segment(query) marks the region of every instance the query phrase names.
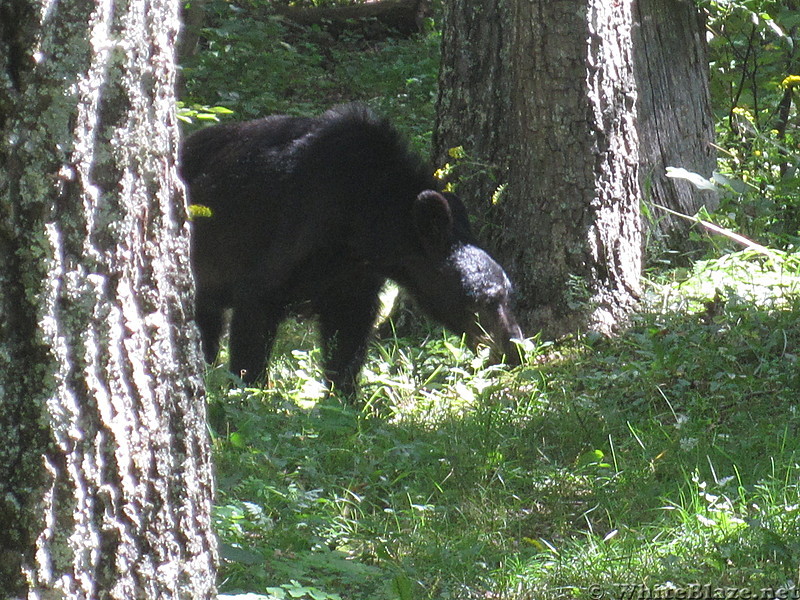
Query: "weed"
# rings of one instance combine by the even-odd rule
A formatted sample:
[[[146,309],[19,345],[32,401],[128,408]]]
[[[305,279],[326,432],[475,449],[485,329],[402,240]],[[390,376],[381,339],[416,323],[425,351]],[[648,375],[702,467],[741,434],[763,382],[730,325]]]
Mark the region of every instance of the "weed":
[[[214,428],[219,487],[217,525],[223,545],[222,589],[264,593],[278,582],[294,581],[343,598],[544,598],[587,597],[593,585],[618,595],[622,585],[687,586],[698,584],[754,588],[792,586],[800,558],[800,484],[797,398],[800,391],[798,305],[796,262],[788,254],[783,261],[762,261],[744,253],[705,263],[682,277],[651,283],[650,306],[618,339],[578,338],[561,345],[530,343],[524,365],[513,370],[491,366],[465,349],[459,340],[432,329],[421,339],[390,338],[377,341],[364,372],[364,392],[383,413],[359,412],[324,399],[319,392],[313,332],[304,324],[289,325],[272,372],[274,387],[264,390],[212,386],[211,402],[218,414]],[[727,272],[723,286],[707,284],[719,270]]]

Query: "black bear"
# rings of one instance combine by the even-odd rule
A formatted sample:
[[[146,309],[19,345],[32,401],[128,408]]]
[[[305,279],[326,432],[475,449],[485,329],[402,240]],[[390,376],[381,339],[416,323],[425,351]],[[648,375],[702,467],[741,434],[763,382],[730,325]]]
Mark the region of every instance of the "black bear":
[[[326,376],[336,390],[352,395],[377,314],[379,290],[388,278],[403,286],[433,318],[455,331],[466,335],[471,344],[489,343],[499,356],[518,357],[513,340],[522,336],[509,304],[512,287],[505,272],[473,239],[464,206],[454,195],[440,192],[429,168],[412,152],[394,127],[361,104],[350,104],[332,109],[317,118],[274,116],[254,121],[208,127],[188,137],[182,147],[180,165],[191,203],[208,207],[211,216],[194,219],[191,256],[196,285],[196,314],[206,360],[211,363],[217,355],[225,308],[232,308],[230,331],[230,369],[249,383],[263,375],[279,323],[293,311],[319,317]]]

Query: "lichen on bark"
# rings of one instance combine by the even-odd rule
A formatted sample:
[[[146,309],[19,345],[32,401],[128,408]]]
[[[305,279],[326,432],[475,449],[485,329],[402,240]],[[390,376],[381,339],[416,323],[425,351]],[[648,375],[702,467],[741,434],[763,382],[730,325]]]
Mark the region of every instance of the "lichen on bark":
[[[15,443],[0,450],[0,478],[0,524],[10,524],[0,535],[4,551],[0,574],[10,594],[28,590],[30,597],[121,598],[211,598],[214,593],[215,546],[210,523],[212,484],[209,446],[205,426],[199,343],[191,315],[192,286],[188,264],[188,230],[183,192],[176,175],[177,127],[174,112],[174,48],[178,25],[176,0],[86,2],[65,0],[35,13],[22,71],[8,94],[14,108],[0,126],[1,181],[0,276],[0,307],[10,315],[0,327],[0,434]]]

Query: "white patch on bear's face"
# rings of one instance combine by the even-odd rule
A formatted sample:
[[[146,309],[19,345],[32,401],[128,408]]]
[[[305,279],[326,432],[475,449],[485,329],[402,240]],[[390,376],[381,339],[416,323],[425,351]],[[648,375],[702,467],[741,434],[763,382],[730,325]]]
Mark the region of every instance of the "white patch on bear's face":
[[[512,288],[511,282],[500,265],[496,262],[483,250],[471,244],[465,244],[454,250],[447,259],[448,264],[459,276],[464,293],[476,302],[483,303],[491,301],[500,301],[506,298],[511,294]]]
[[[471,346],[489,345],[497,358],[505,356],[512,362],[519,358],[513,341],[522,339],[523,335],[511,308],[512,285],[503,268],[483,250],[473,245],[465,244],[455,249],[448,258],[446,270],[456,275],[460,289],[460,293],[470,306],[465,308],[472,313],[468,316],[462,314],[462,328],[467,335]]]

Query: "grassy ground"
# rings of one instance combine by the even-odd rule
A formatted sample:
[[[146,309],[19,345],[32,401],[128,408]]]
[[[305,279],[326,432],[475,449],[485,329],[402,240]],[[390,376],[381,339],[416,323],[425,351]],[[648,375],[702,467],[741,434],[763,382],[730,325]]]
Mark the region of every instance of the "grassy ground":
[[[691,271],[665,271],[651,278],[644,307],[629,329],[613,341],[581,335],[556,345],[528,342],[526,364],[513,370],[490,367],[436,327],[411,340],[389,336],[374,343],[364,375],[365,412],[352,410],[323,397],[313,332],[306,323],[287,325],[271,368],[271,389],[240,389],[221,368],[208,373],[209,413],[216,453],[218,489],[216,516],[222,555],[220,589],[224,594],[249,593],[251,598],[346,599],[469,599],[791,597],[800,578],[800,473],[799,258],[776,253],[771,256],[739,254],[695,264]],[[315,114],[340,101],[363,100],[390,116],[421,152],[427,151],[433,119],[438,47],[437,33],[397,40],[329,39],[317,32],[299,32],[276,20],[256,20],[226,1],[212,0],[201,52],[183,64],[185,112],[196,119],[213,115],[202,106],[225,106],[240,120],[272,113]]]
[[[682,597],[721,587],[733,591],[794,588],[800,564],[800,413],[798,260],[738,255],[699,264],[679,282],[650,283],[648,307],[617,340],[579,337],[558,345],[529,344],[526,364],[513,370],[490,367],[434,327],[426,339],[385,339],[375,343],[365,374],[365,395],[373,408],[361,413],[321,397],[313,336],[305,325],[288,326],[273,371],[273,389],[235,389],[220,370],[208,374],[219,483],[217,521],[223,552],[221,591],[231,593],[244,591],[277,598],[496,599],[559,598]]]

